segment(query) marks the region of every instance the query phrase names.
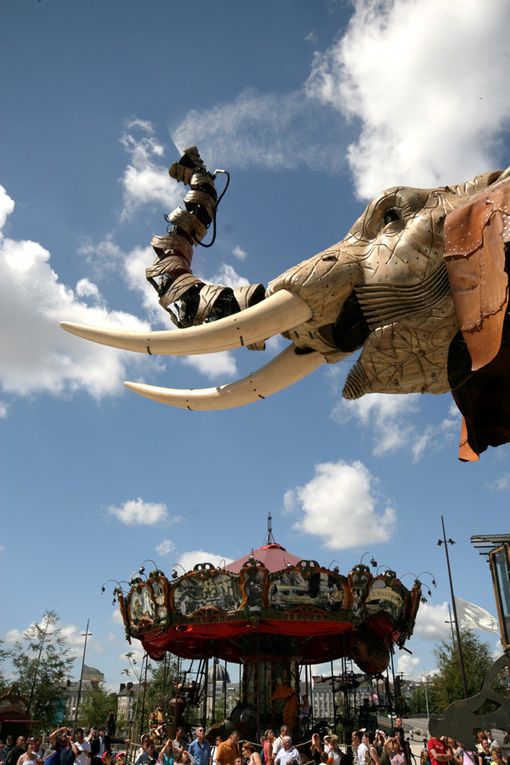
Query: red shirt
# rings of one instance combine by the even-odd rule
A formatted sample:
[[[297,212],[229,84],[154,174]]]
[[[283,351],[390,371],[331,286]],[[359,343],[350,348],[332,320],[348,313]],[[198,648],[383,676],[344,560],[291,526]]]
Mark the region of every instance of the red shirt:
[[[447,748],[445,744],[441,740],[434,738],[430,738],[427,743],[427,748],[430,757],[431,765],[444,765],[444,762],[439,763],[432,755],[431,750],[434,749],[437,754],[446,754]]]

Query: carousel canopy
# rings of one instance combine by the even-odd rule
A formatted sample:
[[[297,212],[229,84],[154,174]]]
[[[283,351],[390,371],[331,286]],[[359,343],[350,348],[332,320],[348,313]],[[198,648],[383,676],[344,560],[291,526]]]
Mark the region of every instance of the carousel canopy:
[[[345,576],[337,570],[321,567],[315,560],[303,560],[275,542],[271,534],[264,545],[221,569],[207,562],[196,565],[192,570],[169,581],[161,571],[153,571],[146,579],[136,578],[127,596],[119,594],[119,600],[128,638],[137,637],[152,658],[159,659],[168,651],[186,658],[218,657],[226,660],[244,663],[262,659],[272,661],[284,657],[311,664],[347,656],[353,658],[365,672],[380,672],[388,665],[391,644],[403,645],[412,632],[421,594],[420,584],[417,580],[409,592],[392,570],[373,576],[368,567],[359,563]]]

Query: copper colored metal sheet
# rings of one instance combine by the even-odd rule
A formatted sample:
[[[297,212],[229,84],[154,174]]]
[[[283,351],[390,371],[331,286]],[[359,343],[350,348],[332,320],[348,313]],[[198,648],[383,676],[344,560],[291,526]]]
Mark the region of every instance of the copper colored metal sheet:
[[[479,194],[468,204],[448,214],[445,221],[445,257],[457,318],[471,356],[473,372],[479,369],[494,359],[500,348],[504,317],[508,302],[508,277],[505,270],[505,242],[510,241],[510,179]]]

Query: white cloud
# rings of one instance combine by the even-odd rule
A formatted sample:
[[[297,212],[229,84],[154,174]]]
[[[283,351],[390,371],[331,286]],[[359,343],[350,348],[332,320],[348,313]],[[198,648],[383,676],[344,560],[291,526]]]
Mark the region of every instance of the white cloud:
[[[241,248],[240,246],[235,246],[233,250],[233,255],[239,260],[245,260],[247,256],[247,255],[246,251]]]
[[[503,156],[500,140],[510,118],[510,103],[506,95],[510,88],[510,42],[507,32],[510,21],[510,6],[506,0],[495,0],[488,4],[475,0],[453,3],[447,0],[354,0],[355,11],[345,33],[324,53],[316,53],[307,86],[308,94],[335,108],[347,116],[362,121],[359,139],[348,148],[348,155],[358,194],[369,199],[385,187],[402,183],[428,187],[467,180],[470,176],[498,166]]]
[[[208,355],[200,355],[185,357],[182,358],[182,363],[192,367],[207,377],[212,380],[218,380],[226,376],[230,377],[234,377],[237,372],[236,362],[234,356],[229,352],[221,352]]]
[[[451,633],[451,628],[449,622],[448,602],[444,602],[437,605],[432,605],[428,603],[421,604],[418,611],[414,633],[418,637],[435,641],[447,639]]]
[[[237,273],[233,266],[229,264],[222,263],[216,272],[210,278],[201,277],[206,281],[211,283],[225,285],[234,288],[241,286],[245,286],[249,285],[249,280]]]
[[[498,491],[507,491],[510,487],[510,472],[507,471],[501,476],[493,481],[487,482],[486,486],[490,489]]]
[[[129,500],[118,506],[112,505],[108,507],[108,512],[115,517],[122,523],[129,526],[138,525],[156,525],[161,523],[167,521],[169,517],[166,505],[162,503],[157,503],[147,502],[140,498]]]
[[[125,369],[128,364],[136,366],[147,363],[143,357],[85,342],[62,331],[59,326],[61,320],[101,326],[128,327],[135,330],[147,330],[148,325],[131,314],[111,310],[99,305],[89,306],[81,300],[78,294],[64,285],[50,265],[50,253],[38,243],[30,241],[18,241],[2,236],[0,231],[0,322],[11,329],[0,338],[0,354],[2,361],[0,372],[0,387],[4,392],[24,396],[43,392],[55,395],[83,389],[97,398],[122,391],[121,381],[126,378]],[[5,205],[3,209],[12,210],[15,205]]]
[[[333,147],[338,145],[337,129],[339,120],[334,111],[326,109],[319,110],[314,99],[308,99],[303,89],[288,93],[261,93],[255,90],[244,90],[233,102],[217,105],[207,110],[191,110],[173,132],[172,137],[176,145],[182,148],[191,144],[197,144],[208,167],[220,166],[248,168],[253,166],[271,170],[290,169],[305,165],[311,168],[331,172],[337,171],[342,161],[341,151],[335,151]]]
[[[8,415],[8,406],[5,402],[1,401],[0,402],[0,419],[5,419]]]
[[[375,480],[366,467],[359,461],[348,463],[339,461],[335,463],[324,463],[316,465],[314,477],[306,484],[287,492],[284,500],[287,512],[293,507],[301,512],[301,519],[293,525],[297,530],[320,537],[326,549],[346,549],[368,544],[386,542],[391,539],[396,523],[396,510],[388,505],[380,512],[376,511],[377,500],[373,493],[373,484]]]
[[[404,449],[410,452],[413,462],[417,462],[429,451],[438,451],[450,444],[457,437],[460,424],[458,410],[450,408],[448,415],[437,425],[427,425],[422,431],[411,419],[419,411],[420,394],[396,395],[375,393],[366,395],[354,401],[339,399],[331,413],[331,418],[341,426],[356,419],[361,426],[369,431],[374,444],[372,452],[373,456],[384,456]]]
[[[102,301],[102,296],[97,285],[86,278],[82,278],[77,282],[75,290],[78,297],[83,298],[91,298],[96,301]]]
[[[13,212],[15,205],[14,201],[7,193],[5,188],[0,184],[0,230],[3,228],[9,215]]]
[[[416,411],[417,395],[396,396],[377,393],[366,395],[359,399],[351,401],[340,399],[334,408],[331,414],[332,419],[341,425],[355,418],[373,434],[374,447],[373,454],[377,456],[382,456],[396,451],[407,446],[413,433],[413,428],[407,420],[408,416]]]
[[[168,539],[164,539],[157,545],[155,549],[159,556],[165,556],[175,550],[176,545],[172,540]]]
[[[421,659],[404,653],[401,653],[398,658],[397,663],[397,673],[405,675],[405,679],[419,679],[421,676],[421,672],[418,668],[421,664]]]
[[[187,571],[192,570],[197,563],[203,563],[208,562],[217,567],[222,567],[232,562],[232,559],[222,555],[201,550],[195,550],[193,551],[184,552],[178,559],[177,564]]]
[[[112,613],[112,615],[110,621],[117,624],[123,624],[123,621],[121,613],[119,608],[115,608]]]
[[[156,139],[154,129],[150,122],[136,119],[129,122],[121,139],[121,143],[130,156],[130,162],[126,168],[122,177],[121,182],[123,188],[124,206],[120,218],[125,221],[131,218],[140,207],[147,204],[158,204],[167,212],[172,211],[179,203],[185,192],[185,187],[176,183],[168,176],[168,167],[157,162],[164,154],[164,148]]]

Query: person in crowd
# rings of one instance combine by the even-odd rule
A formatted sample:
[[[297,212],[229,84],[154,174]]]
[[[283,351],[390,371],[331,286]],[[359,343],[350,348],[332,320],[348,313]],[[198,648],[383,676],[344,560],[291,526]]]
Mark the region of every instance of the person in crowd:
[[[115,737],[116,731],[116,716],[114,712],[110,711],[107,718],[105,725],[107,735],[111,739]]]
[[[486,737],[481,739],[481,749],[478,753],[478,759],[479,765],[491,765],[492,761],[492,752],[490,748],[490,744],[488,738]]]
[[[362,742],[362,731],[353,731],[351,739],[353,752],[355,755],[357,765],[367,765],[366,761],[368,752],[368,746]]]
[[[141,742],[140,746],[136,752],[135,757],[135,761],[137,760],[139,756],[145,752],[146,752],[148,745],[148,744],[151,740],[151,736],[147,734],[143,734],[141,737]]]
[[[100,758],[101,761],[103,765],[112,765],[113,760],[113,756],[110,750],[107,751],[103,752],[103,753]]]
[[[319,733],[313,733],[311,737],[311,743],[309,753],[310,760],[314,761],[315,765],[319,765],[321,759],[321,755],[323,751],[323,747],[322,747]]]
[[[75,742],[70,738],[71,748],[75,757],[74,761],[76,765],[90,765],[91,757],[91,743],[84,738],[84,732],[82,728],[77,728],[75,732]]]
[[[274,731],[271,729],[267,729],[264,734],[263,755],[264,765],[273,765],[273,745],[275,738]]]
[[[42,735],[35,735],[33,738],[33,750],[39,760],[43,760],[44,756],[44,749],[42,745]]]
[[[127,757],[126,751],[120,751],[116,754],[115,761],[116,761],[116,765],[126,765],[126,761]]]
[[[160,749],[157,762],[157,765],[174,765],[174,761],[172,744],[172,740],[169,736],[166,741],[161,749]]]
[[[244,742],[242,749],[242,754],[245,765],[262,765],[261,758],[259,753],[254,745],[248,742]]]
[[[453,753],[448,751],[446,743],[441,738],[430,737],[427,742],[427,749],[429,754],[431,765],[440,765],[441,763],[450,762],[453,758]]]
[[[275,757],[275,765],[301,765],[301,757],[297,749],[292,745],[292,739],[290,735],[283,735],[281,738],[281,743],[282,745]]]
[[[35,740],[32,736],[26,740],[26,751],[22,754],[20,756],[17,761],[17,765],[37,765],[40,761],[38,755],[34,750],[34,746]]]
[[[330,736],[328,745],[327,750],[325,747],[325,751],[327,751],[328,757],[327,761],[329,765],[340,765],[340,762],[342,753],[339,748],[338,741],[338,736],[334,734]]]
[[[12,747],[6,757],[5,761],[6,765],[17,765],[18,759],[25,753],[26,737],[21,735],[17,737],[16,741],[16,745]]]
[[[367,756],[367,762],[370,765],[381,765],[380,757],[379,752],[376,745],[376,736],[375,732],[371,731],[364,731],[362,742],[366,745],[368,749]]]
[[[205,736],[205,730],[203,726],[198,726],[195,730],[195,738],[188,747],[188,751],[192,756],[197,764],[198,765],[209,765],[211,754],[211,747]]]
[[[98,728],[99,750],[99,756],[101,757],[106,752],[110,751],[111,747],[111,743],[106,731],[106,726],[101,726],[103,727]]]
[[[220,765],[234,765],[236,758],[240,757],[241,755],[239,747],[239,733],[234,730],[229,736],[226,741],[221,742],[216,751],[216,762]]]
[[[179,756],[178,760],[176,761],[181,765],[195,765],[195,761],[191,754],[186,750],[184,750]]]
[[[216,756],[219,745],[221,744],[223,740],[221,736],[217,736],[215,739],[215,743],[212,747],[211,749],[211,753],[210,757],[211,765],[218,765],[217,763]]]
[[[274,740],[273,745],[273,755],[275,758],[279,751],[282,747],[282,737],[290,735],[290,728],[286,725],[281,725],[279,736]]]
[[[148,737],[148,740],[143,743],[142,746],[144,750],[140,755],[135,761],[135,765],[156,765],[158,757],[154,741]]]
[[[11,750],[14,746],[14,737],[11,735],[7,735],[5,743],[1,749],[0,747],[0,765],[5,763],[7,756]]]
[[[491,765],[507,765],[508,760],[503,755],[502,749],[497,746],[492,749],[492,761]]]
[[[187,745],[184,728],[178,727],[176,731],[175,737],[172,743],[174,761],[177,761],[180,755],[185,751],[187,751]]]

